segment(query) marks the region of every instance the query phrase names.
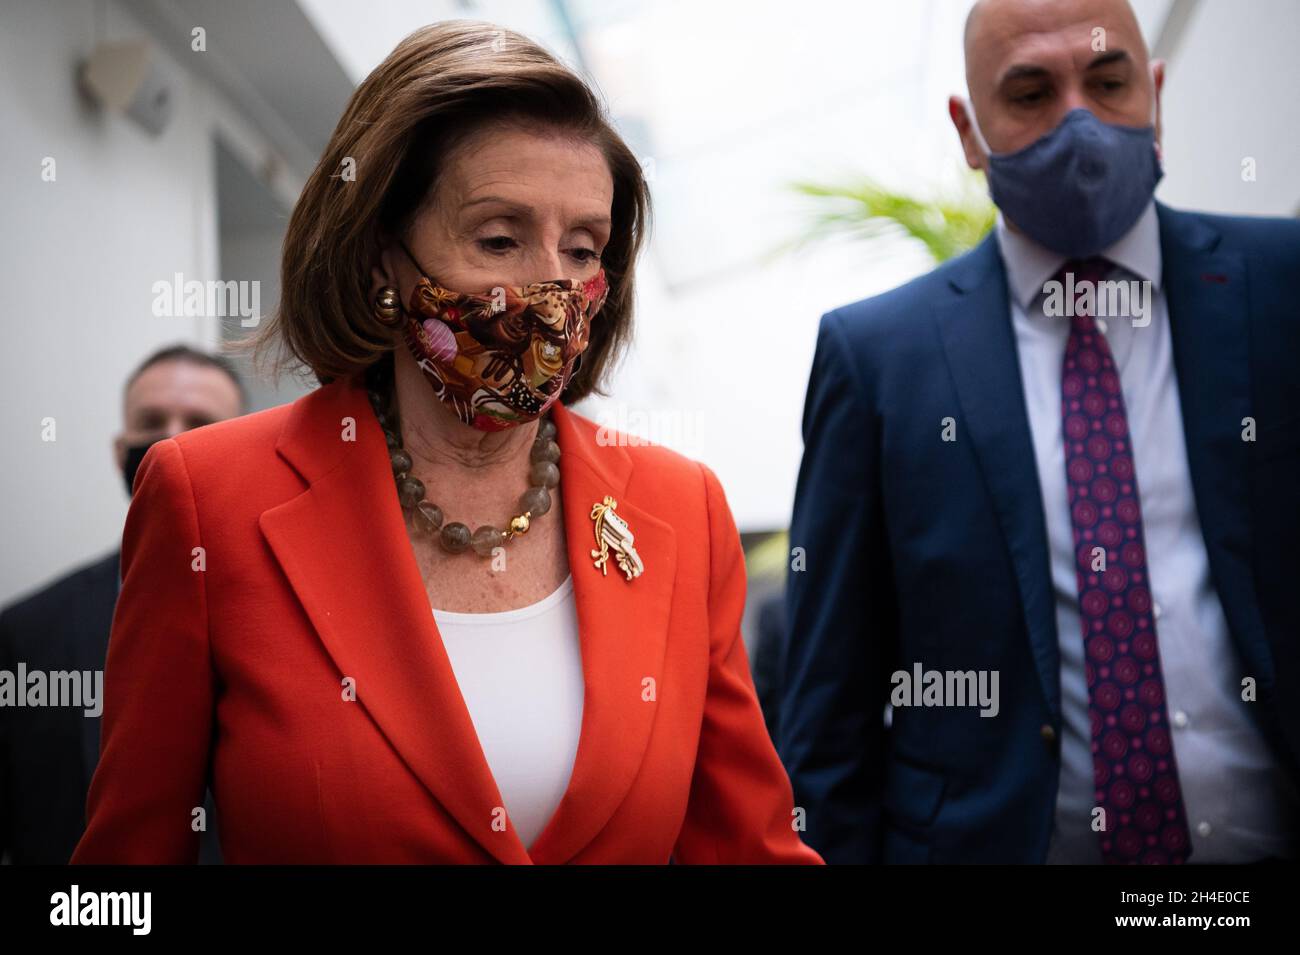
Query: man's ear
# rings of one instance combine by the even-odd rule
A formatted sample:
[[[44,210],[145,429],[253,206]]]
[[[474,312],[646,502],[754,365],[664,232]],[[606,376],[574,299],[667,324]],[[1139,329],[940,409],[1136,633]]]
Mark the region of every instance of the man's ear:
[[[970,117],[961,97],[954,95],[949,97],[948,104],[949,116],[960,138],[967,163],[970,168],[976,170],[984,170],[987,160],[974,134]]]
[[[113,453],[115,462],[119,471],[125,473],[125,438],[124,434],[120,433],[113,439]]]

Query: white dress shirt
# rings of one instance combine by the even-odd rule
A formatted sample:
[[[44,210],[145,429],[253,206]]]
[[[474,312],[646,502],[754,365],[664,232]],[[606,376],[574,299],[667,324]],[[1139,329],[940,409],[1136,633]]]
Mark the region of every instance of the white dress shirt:
[[[506,815],[527,849],[552,817],[569,784],[576,755],[584,705],[584,681],[572,574],[557,589],[537,603],[513,610],[490,613],[463,613],[433,609],[433,615],[484,754],[505,804]]]
[[[1153,299],[1147,325],[1119,317],[1095,319],[1110,348],[1120,376],[1136,470],[1156,631],[1176,761],[1192,843],[1191,863],[1250,862],[1269,855],[1294,856],[1297,848],[1297,796],[1253,723],[1241,698],[1243,671],[1212,581],[1190,479],[1166,301],[1161,287],[1162,256],[1154,201],[1127,234],[1101,254],[1117,266],[1110,279],[1150,280]],[[1060,649],[1063,722],[1060,787],[1048,862],[1102,862],[1098,834],[1091,829],[1094,791],[1088,694],[1085,681],[1072,526],[1068,507],[1061,419],[1061,369],[1071,319],[1045,315],[1043,287],[1067,259],[1008,229],[999,215],[996,233],[1006,270],[1011,311],[1046,520]]]

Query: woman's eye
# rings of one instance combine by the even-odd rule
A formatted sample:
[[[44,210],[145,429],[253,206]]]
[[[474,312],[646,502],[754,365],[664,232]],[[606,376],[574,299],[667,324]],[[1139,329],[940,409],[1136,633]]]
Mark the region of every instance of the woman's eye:
[[[508,236],[495,236],[479,240],[479,245],[487,251],[498,253],[508,251],[517,245],[514,239]]]
[[[583,263],[589,263],[599,261],[602,254],[592,249],[578,248],[569,251],[571,255]]]

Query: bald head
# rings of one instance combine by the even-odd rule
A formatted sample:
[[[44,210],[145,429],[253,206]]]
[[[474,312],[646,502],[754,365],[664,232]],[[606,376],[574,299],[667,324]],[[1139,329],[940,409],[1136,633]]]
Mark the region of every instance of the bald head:
[[[995,21],[999,18],[1013,19],[1042,18],[1041,22],[1049,29],[1081,10],[1094,15],[1104,15],[1116,21],[1126,16],[1135,31],[1137,27],[1136,18],[1127,0],[1091,4],[1083,0],[976,0],[969,13],[965,25],[966,56],[969,61],[974,30],[989,13]],[[1097,11],[1096,7],[1111,7],[1115,10]]]
[[[1076,108],[1086,108],[1104,122],[1133,126],[1149,125],[1163,72],[1159,66],[1153,82],[1148,51],[1128,0],[978,0],[967,17],[964,44],[968,91],[985,140],[993,152],[1010,152],[1022,148],[1053,129],[1067,113]],[[958,116],[956,100],[949,105],[972,166],[983,166],[983,151]]]

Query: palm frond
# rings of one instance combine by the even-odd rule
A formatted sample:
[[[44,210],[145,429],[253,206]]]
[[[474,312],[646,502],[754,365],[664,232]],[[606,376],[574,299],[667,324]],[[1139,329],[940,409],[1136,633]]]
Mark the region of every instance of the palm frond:
[[[936,262],[942,262],[972,248],[985,236],[995,223],[995,209],[984,190],[982,174],[972,173],[960,178],[957,186],[939,190],[929,198],[892,191],[866,176],[842,183],[795,182],[790,185],[793,190],[816,201],[818,205],[805,234],[793,244],[798,245],[834,236],[873,240],[888,236],[904,235],[922,243]]]

